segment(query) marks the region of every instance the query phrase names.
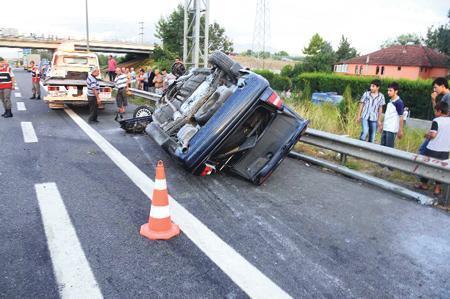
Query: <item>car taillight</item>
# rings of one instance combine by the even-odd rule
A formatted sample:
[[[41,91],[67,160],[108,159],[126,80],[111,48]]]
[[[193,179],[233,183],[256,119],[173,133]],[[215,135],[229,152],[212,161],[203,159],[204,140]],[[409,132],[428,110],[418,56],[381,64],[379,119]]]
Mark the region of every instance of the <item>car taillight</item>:
[[[48,88],[47,89],[50,96],[58,96],[59,94],[59,86],[48,86]]]
[[[215,169],[215,167],[211,165],[205,164],[205,166],[201,173],[200,172],[200,176],[206,176],[211,174]]]
[[[267,102],[273,106],[277,107],[277,109],[280,109],[282,107],[282,103],[283,104],[281,99],[276,92],[272,92],[272,93],[267,100]]]

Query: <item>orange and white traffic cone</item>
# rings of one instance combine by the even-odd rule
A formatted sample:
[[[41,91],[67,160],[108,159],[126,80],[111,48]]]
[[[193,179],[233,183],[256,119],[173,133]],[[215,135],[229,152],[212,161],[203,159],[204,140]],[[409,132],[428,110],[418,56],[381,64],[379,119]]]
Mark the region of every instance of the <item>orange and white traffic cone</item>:
[[[168,194],[165,175],[164,166],[162,161],[158,161],[156,169],[156,174],[149,219],[148,223],[141,225],[140,234],[152,240],[167,240],[179,234],[180,230],[178,226],[171,221],[168,198]]]

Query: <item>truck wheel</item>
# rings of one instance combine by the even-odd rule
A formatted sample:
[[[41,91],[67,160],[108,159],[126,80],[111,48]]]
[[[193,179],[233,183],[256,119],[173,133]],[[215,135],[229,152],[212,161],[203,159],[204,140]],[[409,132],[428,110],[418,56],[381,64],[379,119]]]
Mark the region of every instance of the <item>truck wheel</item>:
[[[239,72],[238,70],[242,68],[238,63],[236,63],[224,53],[220,51],[214,51],[209,57],[208,62],[211,64],[216,66],[223,71],[233,78],[235,78],[239,76]]]

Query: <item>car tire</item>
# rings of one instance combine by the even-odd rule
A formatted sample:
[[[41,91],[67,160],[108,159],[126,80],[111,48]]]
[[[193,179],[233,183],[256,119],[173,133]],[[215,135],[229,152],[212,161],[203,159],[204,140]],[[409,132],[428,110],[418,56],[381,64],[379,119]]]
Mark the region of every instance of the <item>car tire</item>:
[[[134,110],[133,114],[133,118],[139,117],[148,116],[153,114],[154,110],[152,107],[144,105],[140,106],[139,106]]]
[[[209,57],[208,62],[213,65],[214,65],[226,73],[232,78],[235,78],[239,76],[239,71],[236,70],[243,68],[237,63],[236,63],[224,53],[220,51],[214,51]]]

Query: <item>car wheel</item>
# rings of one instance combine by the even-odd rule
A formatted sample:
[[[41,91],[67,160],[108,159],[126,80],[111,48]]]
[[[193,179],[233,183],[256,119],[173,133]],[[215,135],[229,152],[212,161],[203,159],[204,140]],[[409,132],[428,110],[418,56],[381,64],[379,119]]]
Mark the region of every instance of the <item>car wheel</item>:
[[[133,114],[133,118],[147,116],[149,116],[153,114],[154,110],[153,108],[145,105],[141,106],[139,106],[134,110]]]
[[[230,58],[227,55],[220,51],[214,51],[209,57],[208,62],[211,64],[216,66],[223,71],[233,78],[235,78],[239,76],[239,71],[242,67],[237,63],[236,63]]]

